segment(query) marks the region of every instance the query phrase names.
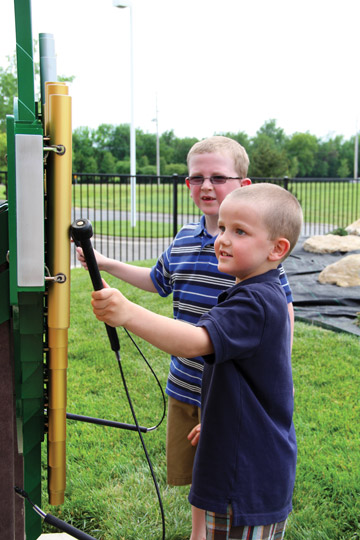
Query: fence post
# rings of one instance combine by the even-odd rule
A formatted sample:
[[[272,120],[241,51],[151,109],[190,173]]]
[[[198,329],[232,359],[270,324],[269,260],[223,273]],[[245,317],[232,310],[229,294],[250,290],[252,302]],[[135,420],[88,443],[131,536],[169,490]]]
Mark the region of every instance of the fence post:
[[[287,190],[288,190],[289,179],[288,176],[284,176],[283,180],[284,182],[284,189]]]
[[[173,177],[173,237],[174,239],[177,233],[178,221],[178,174],[173,174],[172,179]]]

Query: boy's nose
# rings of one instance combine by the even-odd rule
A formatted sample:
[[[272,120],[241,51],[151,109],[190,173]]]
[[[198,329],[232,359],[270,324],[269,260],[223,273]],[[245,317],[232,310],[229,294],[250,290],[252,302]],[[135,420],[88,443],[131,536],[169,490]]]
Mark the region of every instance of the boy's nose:
[[[226,232],[224,232],[221,236],[221,244],[228,245],[231,243],[229,238]]]
[[[213,189],[213,185],[210,180],[209,178],[204,178],[204,180],[201,186],[202,188],[207,190],[209,189]]]

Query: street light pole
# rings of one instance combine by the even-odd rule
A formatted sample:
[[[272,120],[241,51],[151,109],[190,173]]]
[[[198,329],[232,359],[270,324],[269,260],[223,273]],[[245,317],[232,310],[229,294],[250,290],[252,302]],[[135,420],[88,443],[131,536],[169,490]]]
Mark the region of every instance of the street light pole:
[[[358,178],[358,131],[356,131],[355,137],[354,156],[354,179],[357,180]]]
[[[158,119],[158,109],[157,94],[156,96],[156,116],[153,120],[156,124],[156,164],[157,176],[157,180],[158,186],[160,183],[160,149],[159,140]]]
[[[131,226],[136,227],[136,139],[134,117],[134,74],[133,29],[133,13],[131,0],[113,0],[113,7],[124,8],[128,7],[130,11],[130,109],[131,113],[130,130],[130,171],[131,193]]]

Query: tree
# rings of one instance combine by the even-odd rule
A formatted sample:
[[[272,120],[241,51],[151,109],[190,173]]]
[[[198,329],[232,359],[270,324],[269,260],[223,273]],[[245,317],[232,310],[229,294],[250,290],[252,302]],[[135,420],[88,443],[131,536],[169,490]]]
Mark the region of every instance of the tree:
[[[82,127],[74,130],[72,139],[73,143],[73,171],[78,173],[83,172],[94,173],[98,172],[98,166],[93,145],[93,133],[88,127]]]
[[[181,139],[176,137],[173,142],[172,163],[184,164],[185,166],[187,162],[187,155],[190,149],[198,140],[197,138],[192,138],[186,137]]]
[[[276,126],[276,119],[270,119],[265,122],[260,128],[257,132],[257,136],[266,135],[269,139],[273,140],[276,146],[281,147],[286,143],[287,137],[283,129]]]
[[[13,114],[13,106],[14,98],[17,94],[17,77],[15,55],[11,56],[13,57],[8,56],[9,65],[5,68],[0,67],[0,132],[5,133],[6,131],[6,115]]]
[[[298,176],[303,177],[309,177],[314,175],[314,169],[316,161],[316,156],[319,148],[318,144],[318,140],[315,136],[308,133],[296,133],[286,142],[286,147],[287,153],[290,158],[296,157],[298,168]]]
[[[6,170],[7,168],[6,157],[7,140],[6,142],[6,133],[4,133],[0,132],[0,170]]]
[[[93,132],[92,139],[94,147],[101,152],[104,151],[109,151],[114,157],[116,161],[121,161],[130,157],[130,128],[129,124],[114,125],[108,124],[102,124]]]
[[[120,161],[120,160],[116,162],[115,170],[116,174],[127,174],[128,176],[130,169],[130,162],[129,160],[125,161]]]
[[[173,163],[166,165],[164,168],[164,174],[169,175],[177,174],[181,176],[183,175],[187,175],[188,169],[187,170],[187,165],[184,163]]]
[[[341,147],[340,152],[340,156],[341,160],[346,159],[349,170],[349,174],[346,176],[353,177],[354,173],[355,173],[354,169],[355,147],[355,138],[353,135],[348,141],[344,141]]]
[[[100,154],[97,160],[98,166],[98,171],[96,172],[107,174],[114,174],[116,166],[116,161],[114,157],[109,151],[105,151]]]
[[[324,141],[320,141],[318,151],[315,162],[314,172],[313,176],[317,176],[336,177],[338,174],[338,170],[340,166],[340,162],[341,148],[343,140],[343,136],[338,136],[333,139],[329,139]]]
[[[249,151],[250,162],[249,173],[252,177],[282,177],[289,174],[289,165],[285,150],[277,146],[273,138],[266,134],[258,132],[257,136],[252,141]]]
[[[141,166],[149,165],[154,166],[156,165],[156,135],[151,133],[144,133],[142,130],[138,129],[136,131],[136,147],[137,159]],[[148,161],[145,165],[140,162],[145,156]]]
[[[130,124],[122,124],[120,125],[113,126],[113,131],[112,136],[110,140],[108,149],[113,155],[117,160],[130,160]]]
[[[340,165],[337,171],[337,176],[340,178],[345,178],[349,176],[350,172],[347,160],[345,159],[347,158],[343,158],[340,162]]]
[[[160,154],[161,158],[165,163],[161,165],[161,171],[164,171],[164,168],[167,163],[173,163],[174,144],[175,138],[174,131],[170,130],[163,133],[160,137]]]

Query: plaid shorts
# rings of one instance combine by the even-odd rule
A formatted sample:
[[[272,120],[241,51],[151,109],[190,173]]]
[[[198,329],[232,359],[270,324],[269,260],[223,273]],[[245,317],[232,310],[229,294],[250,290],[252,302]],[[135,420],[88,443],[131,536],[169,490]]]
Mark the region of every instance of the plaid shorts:
[[[217,514],[213,512],[206,511],[206,540],[282,540],[284,537],[286,526],[286,520],[281,522],[269,525],[247,526],[231,527],[232,517],[232,512],[230,506],[227,514]]]

